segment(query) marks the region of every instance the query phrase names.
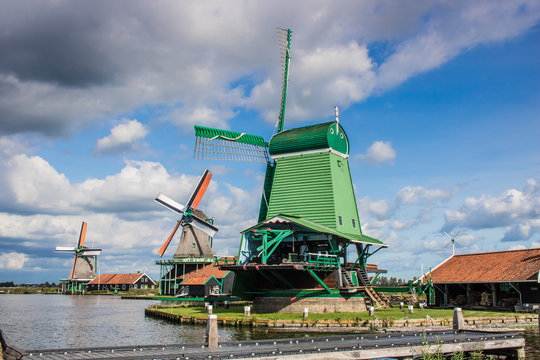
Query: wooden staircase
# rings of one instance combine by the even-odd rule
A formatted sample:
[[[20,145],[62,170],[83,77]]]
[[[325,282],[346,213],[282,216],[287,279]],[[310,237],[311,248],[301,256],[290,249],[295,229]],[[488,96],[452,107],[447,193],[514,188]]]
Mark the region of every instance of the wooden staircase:
[[[355,268],[355,269],[357,273],[359,284],[361,286],[371,287],[371,282],[370,282],[365,268],[359,267],[357,268]]]
[[[359,284],[359,285],[364,287],[364,291],[366,294],[371,304],[367,304],[376,307],[384,307],[384,308],[389,306],[388,302],[379,295],[373,288],[369,279],[365,268],[360,267],[356,268]]]
[[[363,290],[371,301],[371,305],[374,306],[381,308],[385,308],[389,306],[389,305],[386,300],[381,297],[371,286],[366,286]]]
[[[350,287],[355,286],[349,272],[346,270],[342,268],[340,268],[340,273],[342,281],[342,286],[345,287]]]
[[[359,268],[355,268],[357,275],[359,284],[358,284],[367,296],[366,301],[366,306],[373,306],[379,308],[385,308],[389,306],[388,302],[375,291],[372,286],[367,275],[365,268],[357,267]],[[353,287],[355,286],[349,272],[345,268],[340,268],[340,273],[342,285],[344,287]]]

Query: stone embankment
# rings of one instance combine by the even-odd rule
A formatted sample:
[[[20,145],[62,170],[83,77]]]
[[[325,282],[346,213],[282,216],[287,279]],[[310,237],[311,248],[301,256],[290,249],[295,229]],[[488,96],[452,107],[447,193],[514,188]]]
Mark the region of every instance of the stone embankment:
[[[447,328],[452,326],[452,318],[442,319],[433,319],[428,316],[422,319],[387,320],[383,319],[359,320],[288,320],[245,318],[230,318],[217,316],[218,325],[229,326],[267,327],[274,328],[355,328],[362,331],[369,330],[373,330],[390,329],[394,331],[407,330],[418,327],[422,328],[429,327],[443,327]],[[481,317],[465,318],[463,324],[467,327],[512,327],[518,325],[534,325],[538,324],[538,314],[523,314],[525,315],[513,316]],[[144,315],[156,318],[163,319],[176,323],[185,324],[194,324],[207,325],[207,316],[187,316],[172,313],[162,309],[151,308],[147,308]]]

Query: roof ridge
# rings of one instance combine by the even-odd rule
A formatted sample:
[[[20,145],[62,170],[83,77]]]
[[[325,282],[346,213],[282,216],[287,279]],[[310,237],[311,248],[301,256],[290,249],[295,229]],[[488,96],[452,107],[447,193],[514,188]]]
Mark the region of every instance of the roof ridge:
[[[486,254],[494,254],[498,253],[513,252],[526,251],[539,250],[540,252],[540,247],[535,248],[517,249],[502,250],[486,252],[472,253],[462,254],[458,254],[452,255],[456,257],[467,256],[474,256]]]

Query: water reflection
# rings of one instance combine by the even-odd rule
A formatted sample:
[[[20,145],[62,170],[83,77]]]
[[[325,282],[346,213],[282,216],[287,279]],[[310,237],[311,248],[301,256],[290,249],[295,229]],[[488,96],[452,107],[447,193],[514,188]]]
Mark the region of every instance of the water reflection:
[[[179,326],[163,321],[145,317],[143,309],[156,302],[144,300],[123,300],[115,296],[79,296],[57,295],[0,295],[0,327],[10,343],[24,349],[73,347],[78,346],[108,346],[181,343],[200,342],[204,340],[205,327]],[[233,339],[231,329],[220,330],[220,336],[224,341]]]

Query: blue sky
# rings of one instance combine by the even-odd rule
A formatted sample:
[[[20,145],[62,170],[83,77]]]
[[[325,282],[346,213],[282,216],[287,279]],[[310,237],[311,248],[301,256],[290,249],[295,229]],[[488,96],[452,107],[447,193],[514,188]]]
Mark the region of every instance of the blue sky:
[[[452,253],[443,231],[453,234],[461,230],[456,240],[456,253],[540,247],[540,161],[538,141],[540,133],[540,3],[536,1],[415,1],[340,2],[336,5],[321,1],[286,3],[165,1],[156,3],[115,1],[84,3],[69,1],[0,1],[0,186],[0,281],[30,282],[55,281],[69,275],[72,257],[52,252],[56,245],[75,245],[82,221],[88,221],[87,243],[104,249],[100,259],[100,273],[144,271],[157,278],[156,253],[178,218],[152,200],[159,191],[183,203],[203,170],[208,167],[215,176],[200,206],[215,219],[220,230],[214,241],[214,251],[224,255],[236,255],[240,231],[256,223],[264,166],[255,164],[193,160],[193,123],[271,137],[279,109],[280,63],[275,26],[293,28],[292,56],[285,128],[291,128],[333,119],[333,105],[340,106],[340,121],[351,141],[350,163],[363,232],[390,245],[370,259],[394,276],[407,279],[420,275],[420,267],[435,266]],[[173,255],[175,242],[164,256]]]

